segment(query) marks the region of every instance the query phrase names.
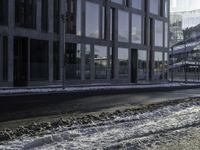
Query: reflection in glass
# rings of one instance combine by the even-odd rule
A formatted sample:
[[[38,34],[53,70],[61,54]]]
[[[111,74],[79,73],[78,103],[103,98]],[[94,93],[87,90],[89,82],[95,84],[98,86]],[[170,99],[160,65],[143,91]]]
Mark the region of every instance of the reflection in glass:
[[[147,78],[147,51],[145,50],[138,50],[138,80],[146,80]]]
[[[118,13],[118,41],[123,42],[128,42],[129,40],[129,13],[124,11],[119,10]]]
[[[66,32],[69,33],[79,35],[81,35],[81,0],[66,0],[67,4],[67,14],[66,12],[67,16],[66,27]]]
[[[150,13],[157,15],[159,14],[159,0],[152,0],[148,1],[150,2]]]
[[[108,62],[107,51],[107,47],[103,46],[95,46],[94,49],[94,55],[95,71],[95,79],[106,79],[107,77],[107,66]]]
[[[118,55],[119,69],[119,78],[124,79],[128,79],[128,65],[129,67],[128,62],[128,49],[126,48],[118,48]]]
[[[141,10],[142,8],[142,0],[132,0],[132,8],[138,9]]]
[[[168,23],[165,23],[165,46],[167,49],[168,45]]]
[[[161,21],[155,20],[155,46],[158,46],[163,47],[163,22]]]
[[[91,46],[89,45],[85,45],[85,79],[90,79],[91,77],[91,58],[92,60],[91,56],[92,58],[91,53]]]
[[[123,4],[123,0],[111,0],[111,1],[119,4]]]
[[[66,76],[65,76],[67,80],[76,79],[80,79],[81,77],[81,46],[80,44],[68,43],[66,44],[65,59],[65,72]]]
[[[99,38],[99,17],[100,8],[99,4],[94,3],[86,1],[86,36],[88,37]]]
[[[132,43],[136,43],[141,44],[142,42],[142,19],[140,15],[132,14]]]
[[[154,71],[154,79],[159,80],[163,79],[162,78],[163,64],[163,53],[161,52],[155,52],[154,55],[154,64],[155,62]]]

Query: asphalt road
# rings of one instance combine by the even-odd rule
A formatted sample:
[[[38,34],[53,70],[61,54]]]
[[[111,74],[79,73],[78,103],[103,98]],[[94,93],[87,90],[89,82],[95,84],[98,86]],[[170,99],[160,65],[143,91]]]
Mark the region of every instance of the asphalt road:
[[[6,99],[0,102],[0,121],[6,121],[25,118],[41,116],[55,115],[64,114],[80,113],[95,112],[107,109],[114,109],[114,108],[138,105],[155,103],[160,102],[171,100],[187,98],[192,97],[200,97],[200,88],[190,89],[177,90],[157,92],[143,92],[135,93],[137,92],[131,93],[126,93],[122,94],[118,93],[105,95],[93,96],[90,94],[78,95],[74,94],[76,98],[71,98],[67,95],[61,94],[63,95],[55,95],[53,100],[51,95],[39,96],[27,96],[19,97],[15,96],[16,100],[10,101]],[[20,101],[20,99],[21,98],[24,100]]]

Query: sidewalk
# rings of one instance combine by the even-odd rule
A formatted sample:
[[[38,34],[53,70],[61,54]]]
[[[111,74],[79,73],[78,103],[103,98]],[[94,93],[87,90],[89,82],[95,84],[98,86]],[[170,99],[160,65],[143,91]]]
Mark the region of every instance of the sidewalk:
[[[61,86],[46,86],[40,87],[42,86],[36,87],[14,88],[0,88],[0,96],[4,96],[9,95],[9,96],[14,95],[33,95],[53,93],[70,93],[89,92],[97,92],[102,91],[100,92],[117,91],[122,91],[130,90],[138,92],[153,91],[168,90],[179,89],[198,88],[200,87],[200,83],[163,83],[161,84],[121,84],[123,85],[115,84],[91,84],[83,85],[65,86],[64,88]]]

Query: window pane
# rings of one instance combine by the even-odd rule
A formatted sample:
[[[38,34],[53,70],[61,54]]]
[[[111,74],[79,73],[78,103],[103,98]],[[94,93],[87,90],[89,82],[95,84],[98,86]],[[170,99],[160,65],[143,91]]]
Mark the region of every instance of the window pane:
[[[163,79],[162,78],[163,64],[163,53],[161,52],[155,52],[154,55],[154,64],[155,62],[154,71],[154,79],[159,80]]]
[[[0,24],[5,25],[7,25],[8,21],[8,0],[0,0]]]
[[[35,28],[36,26],[36,0],[28,0],[30,1],[25,0],[21,1],[23,0],[15,0],[15,22],[16,26],[28,28]]]
[[[142,19],[140,15],[133,14],[132,17],[132,41],[133,43],[137,43],[141,44],[142,42]]]
[[[147,78],[147,51],[143,50],[138,50],[138,79],[141,80],[146,80]]]
[[[67,3],[67,15],[66,28],[66,32],[72,34],[81,35],[81,0],[75,0],[77,1],[72,0],[68,0],[66,1]]]
[[[119,78],[126,79],[128,79],[128,65],[129,67],[128,62],[128,49],[124,48],[118,48],[118,54],[119,68]]]
[[[99,4],[92,3],[90,2],[86,2],[86,36],[88,37],[99,38],[99,15],[100,17],[99,13],[100,8]]]
[[[133,8],[141,10],[142,8],[142,0],[132,0],[132,6]]]
[[[118,40],[121,42],[128,42],[129,40],[129,16],[128,12],[123,11],[119,10],[118,13],[119,11],[118,16]]]
[[[36,40],[31,40],[30,57],[30,76],[31,80],[48,80],[48,67],[49,69],[48,62],[48,41]]]
[[[168,23],[165,23],[165,47],[168,47]]]
[[[158,15],[159,13],[159,0],[152,0],[148,1],[150,2],[150,13]]]
[[[106,79],[107,77],[107,63],[108,59],[107,54],[107,47],[103,46],[95,46],[94,49],[94,55],[95,71],[95,78],[98,79]]]
[[[90,79],[91,77],[91,58],[92,60],[91,56],[92,58],[91,53],[91,46],[89,45],[85,45],[85,79]]]
[[[65,70],[66,78],[67,80],[76,79],[80,79],[81,77],[81,68],[80,70],[81,66],[81,46],[80,44],[68,43],[66,44],[65,59]]]
[[[158,46],[163,47],[163,22],[161,21],[155,20],[155,46]]]
[[[111,1],[119,4],[123,4],[123,0],[111,0]]]

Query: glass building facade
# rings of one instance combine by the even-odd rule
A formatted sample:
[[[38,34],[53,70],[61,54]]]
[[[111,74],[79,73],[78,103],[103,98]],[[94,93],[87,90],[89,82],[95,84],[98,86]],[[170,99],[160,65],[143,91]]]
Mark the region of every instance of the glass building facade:
[[[168,80],[168,44],[169,0],[29,0],[25,1],[17,0],[0,0],[0,86],[23,86],[46,85],[61,85],[64,81],[66,85],[73,84],[104,83],[127,83],[150,82],[163,82]],[[61,19],[64,14],[64,20]]]

